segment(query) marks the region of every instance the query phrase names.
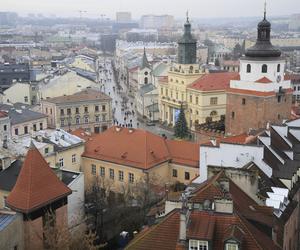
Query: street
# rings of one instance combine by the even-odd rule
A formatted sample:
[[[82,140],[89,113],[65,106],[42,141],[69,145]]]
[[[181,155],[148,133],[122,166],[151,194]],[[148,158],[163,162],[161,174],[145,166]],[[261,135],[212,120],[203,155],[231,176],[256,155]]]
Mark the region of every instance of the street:
[[[173,133],[168,130],[161,128],[158,123],[154,126],[147,126],[144,122],[138,121],[137,116],[136,108],[136,104],[134,98],[128,95],[129,91],[123,79],[120,80],[118,85],[113,73],[112,62],[110,58],[106,58],[101,62],[99,62],[99,89],[112,98],[113,122],[114,125],[125,127],[139,128],[144,129],[156,134],[161,135],[166,135],[168,139],[173,137]]]

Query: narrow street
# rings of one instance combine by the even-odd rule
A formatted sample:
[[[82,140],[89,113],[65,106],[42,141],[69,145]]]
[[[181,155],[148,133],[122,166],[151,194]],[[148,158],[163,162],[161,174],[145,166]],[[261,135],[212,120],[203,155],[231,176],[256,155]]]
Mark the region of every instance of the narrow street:
[[[147,130],[156,134],[160,135],[164,134],[169,138],[173,138],[173,133],[168,130],[161,128],[158,123],[154,126],[147,126],[144,122],[138,121],[137,117],[136,106],[134,98],[128,95],[129,91],[124,81],[125,80],[121,80],[118,86],[117,81],[114,76],[111,58],[104,58],[99,64],[99,89],[108,95],[112,98],[113,120],[114,125],[125,126],[123,127],[141,128]]]

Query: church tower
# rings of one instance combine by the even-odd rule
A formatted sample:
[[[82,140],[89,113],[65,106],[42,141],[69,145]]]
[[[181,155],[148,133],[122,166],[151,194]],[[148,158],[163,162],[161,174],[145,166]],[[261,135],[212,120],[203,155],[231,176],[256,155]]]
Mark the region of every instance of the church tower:
[[[177,62],[171,65],[168,74],[168,81],[160,83],[159,100],[161,121],[169,125],[174,126],[180,113],[180,108],[182,104],[184,108],[186,115],[187,120],[189,125],[191,124],[190,119],[190,112],[188,108],[187,89],[188,86],[200,77],[203,73],[197,61],[197,40],[193,36],[191,30],[191,25],[188,14],[184,26],[184,31],[181,37],[178,41]]]
[[[271,27],[270,23],[266,18],[266,7],[263,20],[258,24],[257,31],[257,40],[255,45],[246,50],[245,55],[240,60],[240,79],[230,81],[230,87],[227,92],[226,121],[225,126],[227,135],[234,135],[244,133],[252,129],[266,128],[268,123],[275,124],[280,124],[285,119],[289,119],[292,102],[292,91],[290,81],[284,79],[284,74],[285,60],[281,55],[281,51],[273,46],[270,39]]]

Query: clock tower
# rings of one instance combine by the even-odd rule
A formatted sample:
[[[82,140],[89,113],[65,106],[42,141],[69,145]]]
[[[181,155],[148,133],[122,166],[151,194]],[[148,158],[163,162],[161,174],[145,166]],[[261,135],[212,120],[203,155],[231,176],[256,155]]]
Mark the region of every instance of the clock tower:
[[[226,118],[225,127],[227,135],[234,135],[248,132],[252,129],[256,129],[265,128],[268,123],[273,124],[280,124],[285,119],[289,119],[291,110],[292,100],[292,92],[290,80],[284,80],[284,74],[285,60],[281,55],[281,51],[272,45],[270,38],[271,28],[271,24],[266,18],[266,10],[265,8],[263,20],[258,24],[257,31],[257,39],[255,45],[246,50],[245,54],[240,60],[240,79],[230,81],[230,87],[227,91]]]

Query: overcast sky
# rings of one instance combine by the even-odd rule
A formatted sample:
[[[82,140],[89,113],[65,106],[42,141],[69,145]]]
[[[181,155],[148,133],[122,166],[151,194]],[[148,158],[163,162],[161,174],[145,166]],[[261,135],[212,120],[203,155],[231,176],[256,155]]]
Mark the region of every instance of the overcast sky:
[[[115,19],[115,11],[130,11],[135,19],[144,14],[170,14],[176,17],[183,17],[188,8],[191,18],[224,17],[261,16],[263,11],[264,0],[177,0],[0,0],[0,11],[15,11],[22,15],[29,13],[41,13],[46,15],[53,14],[57,16],[79,16],[78,10],[88,11],[82,16],[91,17],[96,17],[104,13],[107,17]],[[281,15],[286,15],[296,13],[300,13],[300,0],[268,0],[267,4],[268,16]]]

